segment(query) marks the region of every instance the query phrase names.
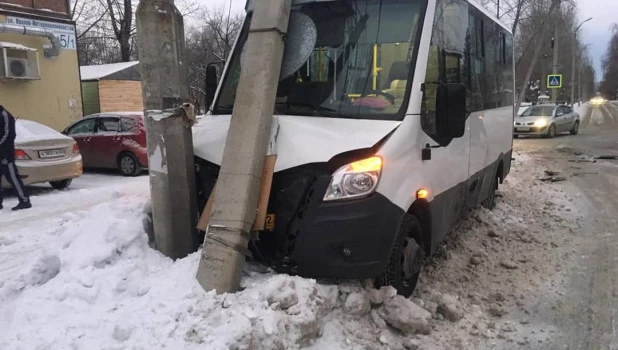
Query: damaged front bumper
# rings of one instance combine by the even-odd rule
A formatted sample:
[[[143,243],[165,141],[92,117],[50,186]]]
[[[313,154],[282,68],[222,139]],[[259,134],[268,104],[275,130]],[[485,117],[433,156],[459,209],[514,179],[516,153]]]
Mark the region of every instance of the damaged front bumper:
[[[277,271],[312,278],[334,278],[351,279],[374,278],[386,270],[392,249],[405,212],[378,192],[367,197],[348,201],[325,202],[322,200],[331,179],[331,174],[326,164],[311,164],[275,173],[269,203],[268,214],[275,220],[271,231],[260,232],[259,239],[251,242],[250,247],[254,256]]]

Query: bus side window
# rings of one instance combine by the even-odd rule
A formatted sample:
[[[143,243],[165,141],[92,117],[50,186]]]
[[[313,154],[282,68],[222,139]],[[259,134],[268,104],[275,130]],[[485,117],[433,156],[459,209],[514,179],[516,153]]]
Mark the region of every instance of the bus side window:
[[[436,135],[436,121],[435,117],[438,82],[440,82],[440,59],[438,46],[430,46],[426,75],[426,83],[424,87],[424,92],[422,104],[421,123],[423,130],[429,135]]]
[[[434,22],[432,37],[428,58],[421,113],[421,126],[424,132],[442,144],[450,142],[450,140],[437,140],[436,120],[435,116],[437,88],[440,84],[455,83],[467,83],[467,79],[464,79],[466,61],[464,59],[466,55],[468,35],[468,3],[463,0],[438,0]]]

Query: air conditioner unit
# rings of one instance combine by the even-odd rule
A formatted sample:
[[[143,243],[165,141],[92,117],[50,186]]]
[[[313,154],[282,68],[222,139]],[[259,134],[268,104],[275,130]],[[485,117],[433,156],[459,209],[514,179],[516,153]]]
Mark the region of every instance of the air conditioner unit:
[[[8,57],[6,64],[6,78],[23,79],[38,79],[38,74],[37,74],[35,66],[31,60],[22,58],[14,58]]]
[[[40,79],[38,54],[37,50],[28,48],[17,44],[7,43],[0,42],[0,79],[27,80],[36,80]]]

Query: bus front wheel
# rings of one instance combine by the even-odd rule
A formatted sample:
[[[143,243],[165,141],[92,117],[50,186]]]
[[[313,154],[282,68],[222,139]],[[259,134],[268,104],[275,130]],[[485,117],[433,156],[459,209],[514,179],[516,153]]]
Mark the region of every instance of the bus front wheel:
[[[420,222],[415,216],[407,214],[404,219],[397,235],[397,239],[393,248],[386,271],[374,280],[374,284],[376,288],[389,285],[395,288],[399,294],[407,298],[412,294],[417,284],[419,277],[424,257],[424,252],[418,241],[419,237],[422,237],[421,226]]]

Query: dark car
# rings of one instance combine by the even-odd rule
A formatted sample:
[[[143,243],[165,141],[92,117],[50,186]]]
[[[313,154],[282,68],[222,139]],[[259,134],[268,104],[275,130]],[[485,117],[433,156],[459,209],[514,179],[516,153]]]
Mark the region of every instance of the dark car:
[[[111,113],[103,113],[86,116],[81,120],[72,124],[64,130],[63,134],[67,135],[76,140],[83,158],[84,168],[117,168],[124,176],[135,176],[141,173],[143,169],[148,167],[148,159],[146,147],[146,137],[143,112],[115,112]]]

